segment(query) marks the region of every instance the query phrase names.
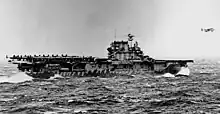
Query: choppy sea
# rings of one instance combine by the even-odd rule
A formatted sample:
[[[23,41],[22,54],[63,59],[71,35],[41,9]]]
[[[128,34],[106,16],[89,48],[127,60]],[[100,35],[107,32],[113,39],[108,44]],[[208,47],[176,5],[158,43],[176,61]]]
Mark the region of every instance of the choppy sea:
[[[101,78],[97,77],[77,78],[57,78],[46,80],[35,80],[21,72],[18,72],[15,65],[8,64],[4,63],[0,64],[0,113],[29,114],[181,114],[185,113],[190,114],[215,114],[220,113],[220,63],[216,60],[199,60],[194,63],[189,65],[190,71],[190,75],[187,77],[157,77],[150,75],[137,75],[132,78],[124,77]]]

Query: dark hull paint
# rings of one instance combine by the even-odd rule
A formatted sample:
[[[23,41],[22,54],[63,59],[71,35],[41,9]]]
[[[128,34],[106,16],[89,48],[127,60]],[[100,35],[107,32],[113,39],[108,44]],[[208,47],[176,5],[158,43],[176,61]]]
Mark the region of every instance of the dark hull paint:
[[[54,76],[56,74],[52,73],[45,73],[47,72],[41,73],[38,72],[34,73],[26,72],[27,75],[33,77],[34,78],[45,79],[49,79],[49,78]]]
[[[106,77],[124,76],[133,77],[135,75],[148,75],[146,74],[154,75],[158,75],[166,73],[176,72],[176,68],[171,69],[171,68],[168,70],[167,70],[160,72],[147,71],[141,70],[136,70],[136,71],[129,69],[131,70],[119,70],[115,71],[103,70],[97,70],[85,72],[86,71],[79,71],[67,72],[51,73],[29,73],[27,72],[26,74],[34,78],[46,79],[50,79],[48,78],[55,76],[53,75],[58,74],[64,77],[104,77],[108,78]],[[175,71],[172,71],[173,70]]]
[[[59,72],[58,74],[64,77],[110,77],[121,76],[125,76],[132,77],[132,75],[143,74],[153,74],[153,72],[149,72],[137,71],[130,70],[114,71],[110,71],[106,70],[100,71],[97,70],[93,71],[85,72],[81,71],[65,72]],[[26,72],[26,74],[34,78],[46,79],[50,79],[48,78],[55,76],[55,73],[30,73]]]

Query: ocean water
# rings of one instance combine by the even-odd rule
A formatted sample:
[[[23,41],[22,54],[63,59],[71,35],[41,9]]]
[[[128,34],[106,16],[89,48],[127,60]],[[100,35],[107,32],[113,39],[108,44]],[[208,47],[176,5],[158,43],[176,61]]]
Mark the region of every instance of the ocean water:
[[[33,79],[21,72],[17,72],[16,65],[0,64],[0,113],[43,114],[58,114],[60,113],[69,114],[120,114],[180,114],[184,113],[191,114],[215,114],[220,113],[220,62],[208,60],[201,60],[189,65],[190,71],[190,75],[187,77],[157,77],[150,75],[137,75],[133,78],[129,77],[123,77],[101,78],[97,77],[77,78],[63,78],[59,76],[46,80]]]

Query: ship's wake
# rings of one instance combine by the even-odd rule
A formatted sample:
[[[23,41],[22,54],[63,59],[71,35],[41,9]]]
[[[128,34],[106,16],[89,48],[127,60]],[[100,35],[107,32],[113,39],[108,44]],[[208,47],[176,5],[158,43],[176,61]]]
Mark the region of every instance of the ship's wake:
[[[188,67],[181,67],[179,71],[180,72],[175,73],[177,74],[172,74],[168,72],[169,73],[164,73],[163,75],[155,76],[158,77],[172,77],[185,76],[189,76],[190,75],[190,71]]]
[[[188,67],[181,67],[180,71],[176,74],[176,76],[180,75],[189,76],[190,75],[190,71]]]

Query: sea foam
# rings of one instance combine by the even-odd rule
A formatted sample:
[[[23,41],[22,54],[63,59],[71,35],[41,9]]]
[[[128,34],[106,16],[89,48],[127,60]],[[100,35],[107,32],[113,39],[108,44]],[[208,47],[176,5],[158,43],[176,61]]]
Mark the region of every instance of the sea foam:
[[[170,73],[166,73],[162,75],[158,76],[155,77],[174,77],[179,75],[188,76],[190,75],[190,71],[188,67],[181,67],[180,71],[176,74],[175,75]]]

